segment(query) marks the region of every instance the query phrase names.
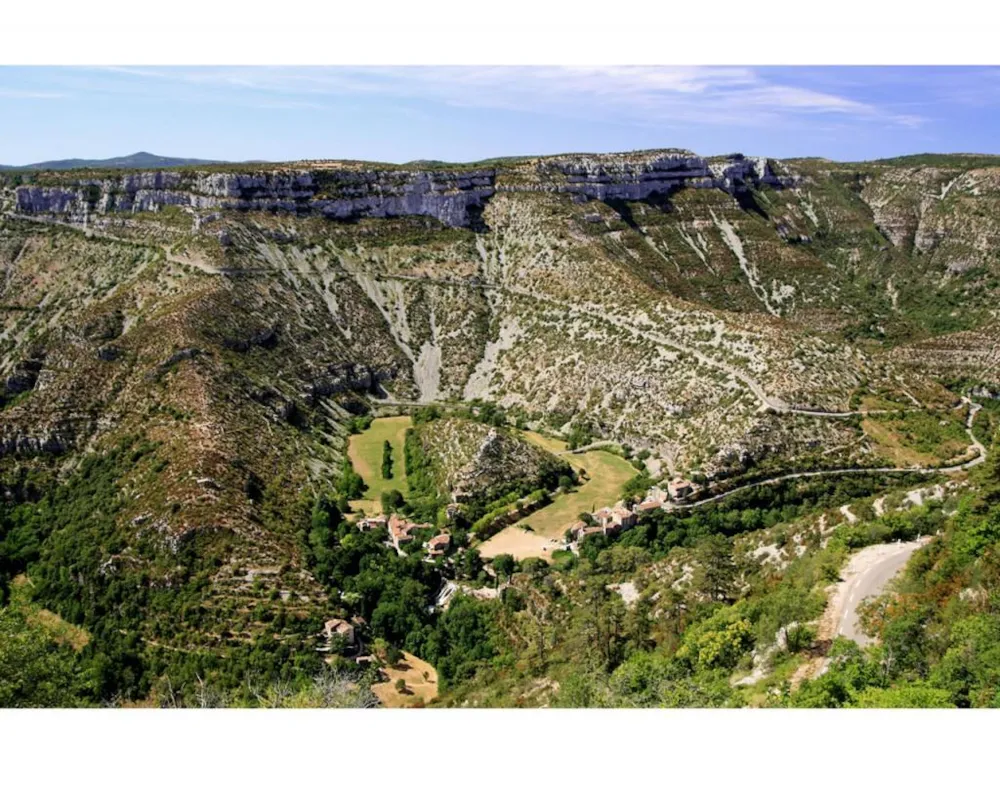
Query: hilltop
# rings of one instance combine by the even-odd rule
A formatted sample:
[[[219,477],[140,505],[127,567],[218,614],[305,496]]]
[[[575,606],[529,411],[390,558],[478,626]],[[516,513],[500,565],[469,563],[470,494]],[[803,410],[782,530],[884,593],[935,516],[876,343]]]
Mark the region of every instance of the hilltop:
[[[216,160],[168,157],[141,151],[130,155],[105,159],[70,159],[46,161],[19,166],[0,165],[0,170],[18,170],[57,171],[79,169],[148,169],[171,168],[186,166],[199,166],[222,163]]]
[[[426,421],[416,428],[414,447],[419,447],[425,458],[425,467],[430,474],[439,493],[455,500],[480,499],[488,502],[516,491],[523,497],[538,488],[554,489],[560,476],[572,474],[567,464],[527,441],[501,428],[458,417]]]

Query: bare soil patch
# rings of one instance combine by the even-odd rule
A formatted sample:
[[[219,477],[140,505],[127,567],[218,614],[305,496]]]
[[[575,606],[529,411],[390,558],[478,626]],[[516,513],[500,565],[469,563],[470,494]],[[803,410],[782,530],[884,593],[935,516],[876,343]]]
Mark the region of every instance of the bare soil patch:
[[[553,553],[562,547],[561,541],[555,538],[544,536],[527,531],[518,526],[509,526],[501,531],[479,546],[479,551],[483,558],[489,559],[503,553],[509,554],[518,560],[533,557],[538,557],[551,562]]]
[[[383,706],[390,708],[420,707],[429,703],[438,696],[438,676],[432,665],[403,650],[403,658],[395,665],[382,667],[382,672],[387,677],[386,681],[372,686],[372,690],[379,699]],[[395,687],[399,678],[406,682],[406,688],[402,693]]]

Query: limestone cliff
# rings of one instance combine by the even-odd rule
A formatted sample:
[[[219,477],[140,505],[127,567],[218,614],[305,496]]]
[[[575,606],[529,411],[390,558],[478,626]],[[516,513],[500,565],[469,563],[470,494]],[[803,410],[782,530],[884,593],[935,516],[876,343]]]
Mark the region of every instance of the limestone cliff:
[[[477,227],[483,206],[498,191],[568,192],[582,200],[642,200],[654,195],[667,196],[681,188],[718,188],[735,195],[762,185],[777,186],[791,185],[793,177],[777,173],[774,162],[735,155],[710,160],[686,151],[672,150],[601,156],[573,156],[532,159],[498,168],[436,170],[378,169],[343,166],[298,167],[294,165],[245,171],[177,170],[133,172],[98,176],[85,173],[45,173],[14,189],[12,206],[16,212],[82,223],[107,214],[153,212],[169,206],[198,210],[251,210],[317,216],[340,220],[410,216],[430,216],[451,227]]]

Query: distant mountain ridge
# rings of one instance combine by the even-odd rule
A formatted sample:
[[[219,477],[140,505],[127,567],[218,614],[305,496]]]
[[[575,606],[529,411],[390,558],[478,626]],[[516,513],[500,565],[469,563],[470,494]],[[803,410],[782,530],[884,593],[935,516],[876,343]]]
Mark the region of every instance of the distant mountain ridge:
[[[91,168],[110,168],[133,169],[165,168],[229,163],[221,160],[213,160],[159,156],[145,151],[140,151],[130,155],[105,159],[69,159],[40,162],[21,166],[0,165],[0,170],[19,170],[24,169],[47,170],[61,170]]]

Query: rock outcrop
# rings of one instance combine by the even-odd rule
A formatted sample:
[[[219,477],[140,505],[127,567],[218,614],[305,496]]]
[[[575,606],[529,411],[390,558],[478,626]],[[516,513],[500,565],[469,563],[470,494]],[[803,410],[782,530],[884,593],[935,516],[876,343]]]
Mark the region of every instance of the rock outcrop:
[[[214,210],[261,211],[344,219],[430,216],[451,227],[476,227],[484,204],[498,191],[535,191],[569,193],[583,200],[642,200],[654,195],[668,195],[683,187],[718,188],[735,195],[761,185],[786,186],[794,179],[776,172],[774,162],[735,155],[711,160],[685,151],[671,151],[617,155],[539,158],[507,175],[502,168],[435,170],[277,167],[244,172],[226,172],[189,170],[124,173],[110,179],[65,174],[65,181],[54,182],[49,174],[44,185],[27,184],[14,189],[14,208],[19,214],[47,216],[83,224],[100,215],[157,211],[167,206],[184,207],[194,212]]]
[[[772,161],[758,158],[749,159],[739,153],[718,159],[707,159],[685,151],[667,151],[659,154],[628,154],[618,157],[613,156],[546,159],[539,163],[538,170],[544,182],[556,184],[558,191],[571,193],[584,199],[609,200],[642,200],[654,195],[668,196],[681,188],[719,188],[733,195],[764,184],[779,187],[794,185],[794,176],[776,174]]]
[[[74,222],[84,222],[94,215],[156,211],[166,206],[179,206],[196,211],[204,209],[277,212],[321,216],[332,219],[379,218],[413,215],[433,217],[452,227],[470,226],[475,216],[474,210],[493,194],[494,170],[447,171],[293,170],[278,168],[271,171],[236,173],[198,172],[141,172],[103,180],[84,178],[56,186],[17,186],[15,209],[21,214],[63,216]]]
[[[328,365],[324,373],[313,378],[306,387],[305,396],[311,404],[317,402],[320,398],[354,390],[358,390],[371,393],[380,393],[380,384],[396,377],[396,370],[391,367],[373,367],[363,364],[358,364],[344,363]]]

